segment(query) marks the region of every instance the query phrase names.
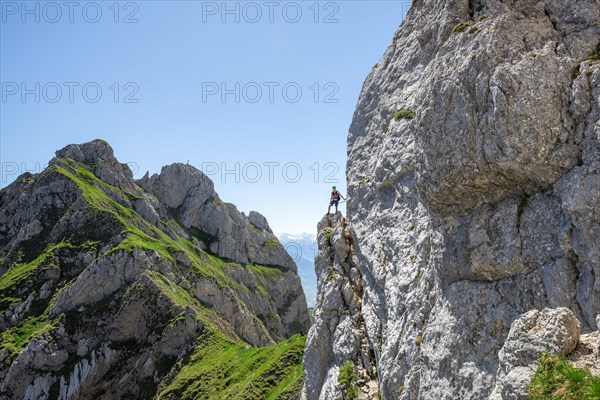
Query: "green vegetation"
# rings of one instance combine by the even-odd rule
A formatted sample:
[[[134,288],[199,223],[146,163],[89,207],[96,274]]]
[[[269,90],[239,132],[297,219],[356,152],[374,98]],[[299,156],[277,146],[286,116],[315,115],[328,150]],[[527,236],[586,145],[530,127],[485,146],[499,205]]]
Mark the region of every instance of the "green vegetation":
[[[581,72],[581,65],[579,64],[575,66],[572,72],[572,78],[575,79],[580,76]]]
[[[407,119],[412,120],[414,117],[414,113],[412,110],[408,109],[403,109],[396,111],[396,112],[393,117],[393,121],[397,121],[401,119]]]
[[[57,295],[58,291],[64,287],[70,278],[69,265],[59,265],[64,252],[68,255],[75,251],[90,252],[95,255],[97,242],[88,241],[77,245],[64,241],[47,247],[34,259],[27,263],[19,261],[23,258],[19,256],[4,275],[0,277],[0,309],[8,309],[12,304],[23,302],[25,297],[37,293],[42,285],[47,279],[48,270],[57,270],[53,273],[58,276],[58,270],[63,269],[59,279],[52,287],[52,297],[50,302],[46,301],[34,300],[26,313],[21,318],[39,317],[42,313],[46,314],[51,307]]]
[[[597,54],[592,54],[587,57],[587,61],[598,61],[600,60],[600,56]]]
[[[421,346],[423,339],[422,335],[417,335],[415,339],[415,345],[417,346]]]
[[[541,354],[538,358],[539,364],[535,374],[532,379],[529,389],[529,398],[532,400],[595,400],[600,399],[600,377],[593,376],[588,369],[575,368],[571,363],[566,360],[551,354]]]
[[[278,400],[298,398],[302,387],[302,358],[306,337],[296,335],[288,340],[272,346],[260,348],[250,348],[242,344],[235,343],[224,337],[218,332],[207,330],[198,338],[198,345],[177,375],[169,385],[161,390],[157,398],[161,400],[166,399],[204,399],[208,400],[235,399]]]
[[[257,264],[248,264],[247,267],[249,270],[253,272],[258,279],[268,279],[273,282],[277,282],[284,276],[285,272],[283,268],[272,266],[264,266]]]
[[[190,295],[187,291],[176,284],[157,271],[148,270],[145,272],[152,282],[168,297],[175,303],[185,307],[190,307],[197,309],[199,305],[197,300]]]
[[[27,279],[37,270],[40,265],[45,265],[49,267],[54,264],[54,251],[66,247],[76,247],[66,242],[62,242],[58,244],[50,246],[34,260],[28,263],[14,263],[5,274],[0,277],[0,292],[1,292]]]
[[[71,160],[66,160],[72,166],[65,166],[55,165],[56,171],[62,174],[75,182],[81,191],[88,204],[91,213],[104,213],[110,215],[124,227],[122,233],[126,234],[126,238],[108,253],[119,250],[132,251],[137,248],[155,251],[166,259],[173,261],[172,253],[183,252],[189,257],[196,273],[204,277],[213,278],[220,286],[240,286],[224,272],[227,263],[215,257],[209,255],[186,239],[179,237],[176,240],[145,220],[134,210],[123,205],[107,195],[108,192],[114,197],[121,197],[124,203],[130,196],[121,190],[102,181],[83,165]]]
[[[452,31],[454,33],[459,33],[464,31],[470,24],[469,22],[461,22],[454,27]]]
[[[256,279],[256,291],[264,297],[269,297],[266,287],[272,286],[267,283],[272,282],[276,284],[285,276],[287,272],[283,268],[272,266],[264,266],[256,264],[249,264],[245,267],[248,269],[255,275]]]
[[[279,249],[283,247],[279,241],[277,239],[273,238],[271,239],[267,239],[264,244],[266,245],[264,246],[270,249]]]
[[[328,239],[332,237],[333,233],[333,228],[329,227],[326,227],[321,230],[326,233],[325,234],[325,235]]]
[[[353,368],[353,364],[352,360],[348,360],[345,364],[341,366],[339,370],[338,381],[339,384],[342,385],[345,396],[344,399],[347,400],[358,400],[358,385],[357,387],[358,376],[354,373]]]
[[[472,26],[474,27],[471,27],[468,31],[469,34],[473,34],[478,32],[481,29],[477,26]]]
[[[48,320],[46,315],[35,318],[30,318],[22,322],[16,326],[6,330],[0,334],[1,341],[0,344],[0,352],[8,350],[10,356],[5,359],[5,364],[12,362],[12,356],[14,356],[22,350],[30,340],[41,335],[53,326],[51,321]]]
[[[136,249],[143,249],[173,263],[173,273],[185,263],[186,274],[181,274],[191,280],[190,274],[196,274],[214,281],[216,285],[233,289],[233,296],[248,292],[248,288],[230,277],[227,271],[233,268],[246,268],[256,276],[257,291],[266,297],[271,297],[264,288],[285,278],[289,271],[284,268],[253,264],[244,266],[227,262],[200,249],[196,244],[198,239],[197,233],[180,227],[175,220],[167,221],[165,232],[148,222],[133,209],[129,201],[140,198],[135,189],[123,190],[99,180],[90,169],[94,167],[69,159],[62,159],[50,166],[45,173],[59,174],[71,180],[81,191],[85,214],[83,220],[92,223],[89,228],[43,250],[43,245],[27,256],[19,256],[4,275],[0,277],[0,308],[4,309],[14,303],[22,301],[22,293],[38,292],[46,269],[63,269],[58,282],[53,285],[50,302],[47,297],[41,306],[36,303],[17,325],[0,333],[0,353],[7,350],[6,365],[33,339],[48,332],[59,324],[59,319],[48,320],[48,312],[60,291],[72,285],[79,271],[69,270],[70,264],[58,265],[65,250],[69,254],[82,249],[88,250],[93,257],[108,256],[117,251],[132,252]],[[302,360],[305,338],[297,335],[277,345],[261,348],[251,348],[237,337],[230,326],[214,309],[206,307],[189,292],[159,272],[148,269],[143,272],[145,280],[134,283],[125,290],[122,307],[135,296],[150,295],[169,305],[167,316],[160,315],[160,325],[168,329],[187,317],[183,309],[190,307],[196,312],[196,317],[204,321],[204,331],[197,341],[197,346],[184,358],[178,362],[177,368],[159,389],[161,399],[297,399],[302,387]],[[72,333],[94,322],[93,316],[114,311],[110,302],[115,297],[106,298],[83,311],[68,311],[60,317],[68,333]],[[104,245],[111,239],[116,246],[102,254],[97,253],[98,242],[81,242],[89,238],[98,238],[94,231],[95,225],[107,226],[110,235],[101,237]],[[177,360],[174,356],[158,367],[163,377]],[[267,239],[263,246],[279,250],[283,246],[275,239]],[[279,315],[273,312],[263,318],[274,320],[280,319]],[[126,348],[139,345],[133,341],[129,343],[116,343]],[[175,258],[181,261],[180,253],[185,254],[184,261],[176,265]],[[71,370],[72,364],[69,360],[66,370]],[[264,323],[254,316],[257,325]],[[221,203],[217,196],[213,201]],[[153,382],[147,387],[153,389]]]
[[[526,206],[529,196],[526,192],[521,192],[520,197],[519,203],[517,209],[517,219],[516,223],[517,229],[519,229],[521,225],[521,218]]]

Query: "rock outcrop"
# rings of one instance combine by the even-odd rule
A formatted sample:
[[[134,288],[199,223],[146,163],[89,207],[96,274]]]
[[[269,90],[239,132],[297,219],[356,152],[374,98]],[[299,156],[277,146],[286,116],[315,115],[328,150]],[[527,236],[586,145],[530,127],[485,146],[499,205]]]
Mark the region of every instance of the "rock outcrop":
[[[341,270],[339,279],[363,288],[356,320],[362,319],[375,370],[367,375],[378,382],[382,399],[487,399],[501,392],[507,399],[517,395],[505,381],[521,365],[508,362],[512,324],[533,310],[568,308],[585,336],[598,328],[596,317],[600,312],[600,159],[600,8],[595,0],[568,2],[556,0],[511,1],[489,0],[416,0],[383,57],[366,78],[348,135],[348,224],[357,282],[350,272]],[[360,330],[344,331],[341,323],[327,324],[327,318],[346,309],[330,291],[331,284],[321,273],[314,325],[309,334],[305,372],[308,399],[341,398],[337,372],[345,357],[365,367],[357,350],[343,353],[341,343],[358,341]],[[318,337],[329,341],[313,353],[310,346]],[[335,299],[332,308],[326,300]]]
[[[254,346],[274,345],[263,352],[271,363],[286,362],[291,369],[300,362],[294,349],[304,340],[296,339],[277,345],[296,334],[306,334],[309,326],[308,311],[294,263],[273,234],[264,216],[254,211],[247,216],[219,198],[210,179],[190,165],[176,164],[163,168],[161,174],[135,181],[127,165],[119,163],[108,143],[99,140],[67,147],[57,152],[46,170],[37,175],[25,174],[0,192],[0,398],[76,399],[152,398],[168,392],[164,398],[180,398],[193,383],[177,374],[191,362],[201,363],[213,346],[221,350]],[[260,387],[267,391],[287,379],[295,387],[294,373],[280,367],[279,374]],[[208,363],[221,369],[222,378],[233,372],[235,364],[220,366],[218,360]],[[204,383],[213,391],[218,386],[207,379]]]
[[[363,280],[354,252],[351,235],[345,219],[339,213],[324,217],[318,225],[318,242],[319,250],[315,260],[315,270],[317,274],[318,288],[317,306],[313,314],[315,321],[308,339],[304,357],[306,376],[306,394],[308,398],[317,398],[332,399],[346,397],[345,388],[338,384],[339,369],[349,360],[353,360],[352,370],[360,381],[360,385],[365,398],[376,398],[378,389],[375,366],[375,354],[369,342],[361,310],[363,301]]]
[[[513,322],[511,328],[502,348],[498,354],[499,364],[496,380],[496,386],[490,398],[498,400],[509,399],[527,400],[529,383],[536,370],[537,359],[539,355],[547,352],[565,357],[573,352],[580,339],[580,325],[574,314],[566,308],[556,308],[558,309],[531,310]]]

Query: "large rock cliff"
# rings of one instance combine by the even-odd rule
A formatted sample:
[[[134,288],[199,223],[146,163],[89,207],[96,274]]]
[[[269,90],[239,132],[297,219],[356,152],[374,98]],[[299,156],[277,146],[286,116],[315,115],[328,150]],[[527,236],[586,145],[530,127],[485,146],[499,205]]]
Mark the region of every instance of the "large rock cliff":
[[[348,396],[347,370],[341,379],[338,372],[349,359],[363,398],[368,398],[376,384],[383,399],[476,399],[523,398],[537,352],[545,350],[569,354],[580,336],[598,329],[596,317],[600,312],[600,48],[600,7],[597,0],[416,0],[380,62],[373,69],[365,81],[348,135],[348,222],[336,217],[318,226],[332,235],[325,242],[321,233],[320,252],[316,260],[319,283],[314,325],[309,334],[305,358],[306,395],[311,399],[333,399]],[[539,346],[527,342],[525,332],[538,326],[536,321],[555,321]],[[578,338],[565,343],[563,332]]]
[[[183,398],[187,396],[218,399],[244,391],[258,398],[278,392],[280,399],[294,397],[299,388],[298,371],[304,339],[294,334],[306,334],[309,324],[306,302],[294,264],[274,235],[264,217],[255,211],[247,216],[218,197],[209,178],[190,165],[176,164],[164,167],[160,174],[135,181],[127,165],[119,163],[108,143],[98,140],[61,149],[41,174],[25,174],[0,192],[0,399],[48,399]],[[242,360],[249,360],[263,367],[256,368]]]

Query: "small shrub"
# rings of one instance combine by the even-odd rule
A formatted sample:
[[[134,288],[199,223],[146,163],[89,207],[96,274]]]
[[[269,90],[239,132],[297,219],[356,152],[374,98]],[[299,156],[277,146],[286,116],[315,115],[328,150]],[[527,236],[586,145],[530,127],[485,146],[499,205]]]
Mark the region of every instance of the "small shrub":
[[[358,400],[358,389],[357,385],[358,377],[353,370],[353,362],[349,359],[344,365],[340,367],[338,378],[338,382],[343,388],[345,394],[344,399],[347,400]]]
[[[420,346],[422,343],[422,339],[423,341],[422,335],[417,335],[419,336],[416,336],[415,340],[415,344],[416,346]]]
[[[573,69],[572,74],[572,78],[575,79],[581,74],[581,69],[580,71],[581,65],[579,64]]]
[[[321,230],[325,233],[326,238],[331,238],[333,233],[333,228],[329,227],[326,227]]]
[[[585,74],[588,78],[589,77],[592,75],[592,71],[591,70],[587,70],[586,72],[585,70]]]
[[[481,22],[486,19],[487,19],[487,16],[483,15],[479,17],[476,22]]]
[[[481,29],[477,26],[472,26],[474,27],[471,27],[468,31],[469,34],[473,34],[478,32]]]
[[[393,121],[397,121],[401,119],[407,119],[412,120],[414,117],[414,113],[412,110],[408,109],[403,109],[396,111],[396,112],[393,117]]]
[[[531,57],[535,59],[536,57],[537,59],[537,53],[533,52],[529,53],[531,54]]]
[[[519,201],[517,209],[517,218],[516,225],[517,229],[519,229],[521,225],[521,218],[527,204],[527,203],[529,196],[525,191],[521,192]]]
[[[412,222],[409,226],[409,230],[412,231],[415,229],[415,226]]]
[[[597,54],[592,54],[587,57],[588,62],[589,61],[600,61],[600,56]]]
[[[405,388],[402,384],[401,386],[399,386],[397,390],[397,394],[400,395],[404,392]]]
[[[600,398],[600,378],[592,375],[588,369],[576,368],[568,361],[551,354],[541,354],[538,358],[539,364],[535,374],[533,377],[529,387],[529,398],[532,400],[552,399],[559,400],[591,400]]]
[[[469,26],[469,22],[461,22],[454,27],[452,31],[454,33],[458,33],[462,32]]]
[[[265,246],[266,247],[270,249],[278,249],[283,247],[277,239],[267,239],[264,244]]]

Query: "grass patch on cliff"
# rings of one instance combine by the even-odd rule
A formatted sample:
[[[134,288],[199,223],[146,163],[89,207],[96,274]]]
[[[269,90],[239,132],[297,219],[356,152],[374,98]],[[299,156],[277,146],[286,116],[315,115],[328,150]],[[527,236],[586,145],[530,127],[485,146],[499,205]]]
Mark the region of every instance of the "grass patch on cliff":
[[[13,356],[17,354],[34,338],[39,336],[48,330],[52,326],[52,322],[47,319],[47,315],[43,315],[35,318],[30,318],[24,321],[20,324],[16,326],[6,330],[0,334],[1,341],[0,346],[0,353],[7,349],[10,355],[5,359],[5,363],[10,363]]]
[[[520,229],[522,216],[523,214],[529,198],[529,196],[526,192],[522,192],[519,196],[519,202],[517,208],[517,216],[516,225],[517,229]]]
[[[147,271],[148,276],[153,283],[166,295],[174,302],[184,307],[191,307],[197,309],[199,306],[198,301],[194,298],[184,289],[170,280],[159,272],[155,271]]]
[[[257,278],[265,278],[271,280],[272,282],[276,282],[283,277],[285,273],[284,269],[279,267],[273,266],[265,266],[257,264],[250,264],[246,266],[250,271],[254,273]]]
[[[14,263],[5,274],[0,277],[0,293],[12,287],[21,283],[32,275],[40,266],[47,265],[53,265],[54,261],[54,252],[59,249],[67,247],[74,248],[76,247],[67,242],[63,242],[49,246],[45,250],[45,251],[32,261],[27,263]]]
[[[276,345],[259,348],[253,348],[230,341],[217,332],[207,330],[198,338],[198,345],[191,356],[171,383],[158,394],[157,399],[161,400],[212,399],[216,400],[229,399],[266,400],[298,398],[302,385],[302,359],[305,342],[305,337],[297,335]]]
[[[470,23],[468,22],[462,22],[456,25],[455,25],[452,31],[452,33],[459,33],[465,31],[466,28],[470,26]]]
[[[571,363],[566,360],[551,354],[543,354],[538,357],[539,364],[535,374],[532,379],[529,389],[529,398],[532,400],[592,400],[600,399],[600,377],[593,376],[588,369],[576,368]]]
[[[280,242],[276,239],[267,239],[264,244],[267,248],[272,249],[279,249],[283,247]]]
[[[412,120],[414,117],[414,113],[412,110],[408,109],[402,109],[397,111],[396,111],[394,115],[393,116],[393,121],[397,121],[401,119],[405,119]]]
[[[270,296],[266,289],[267,281],[269,281],[275,284],[279,281],[284,277],[286,273],[283,269],[279,267],[275,267],[265,266],[257,264],[249,264],[245,267],[249,270],[255,275],[256,279],[256,290],[261,296],[269,298]]]
[[[121,197],[124,201],[132,195],[104,182],[97,177],[93,173],[74,161],[66,160],[68,162],[75,163],[76,167],[55,165],[56,170],[76,183],[93,212],[104,212],[112,215],[123,227],[122,233],[126,234],[125,239],[110,251],[124,250],[130,252],[136,248],[140,248],[151,251],[155,251],[162,257],[174,263],[173,253],[182,252],[188,256],[195,272],[204,277],[212,278],[221,286],[236,286],[235,282],[223,271],[227,264],[218,258],[210,256],[187,240],[181,237],[173,238],[150,223],[140,216],[136,211],[121,204],[105,193],[110,193]]]
[[[353,369],[353,362],[349,359],[345,364],[340,367],[338,377],[338,382],[342,387],[345,396],[344,397],[345,400],[358,400],[358,387],[357,385],[358,377]]]

